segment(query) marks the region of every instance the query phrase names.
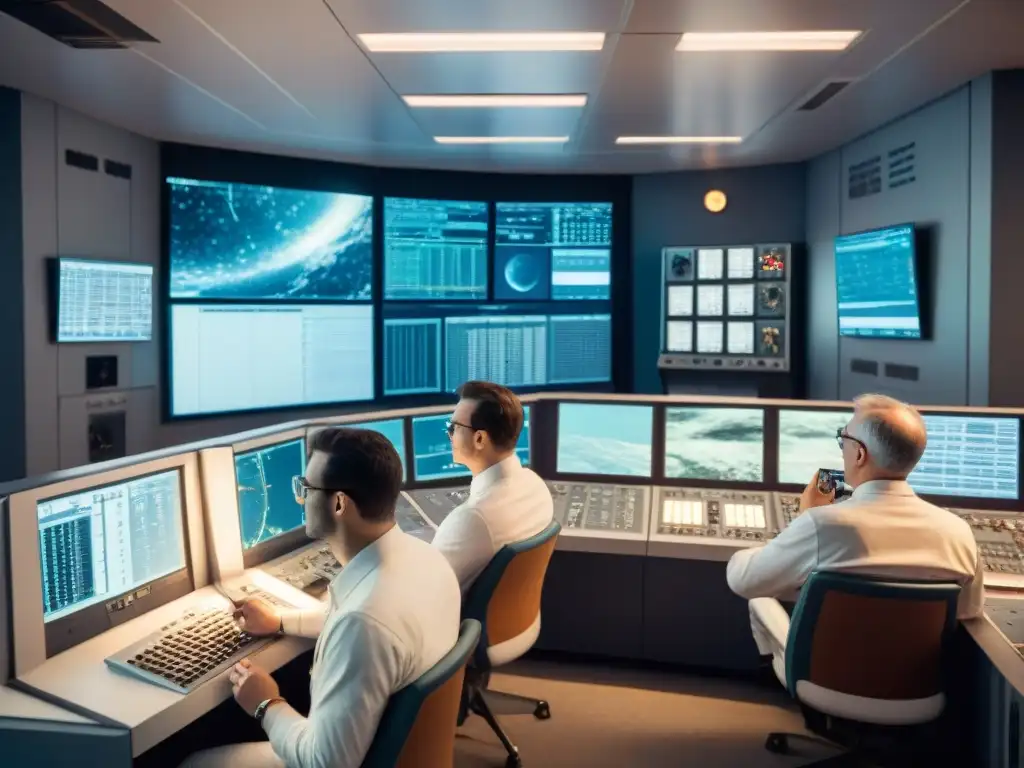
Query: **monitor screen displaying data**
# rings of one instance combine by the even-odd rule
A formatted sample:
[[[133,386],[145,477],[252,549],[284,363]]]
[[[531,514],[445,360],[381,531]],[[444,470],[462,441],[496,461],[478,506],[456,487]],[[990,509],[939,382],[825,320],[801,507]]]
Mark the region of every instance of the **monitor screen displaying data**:
[[[471,472],[464,466],[453,461],[451,440],[446,429],[452,413],[413,417],[412,424],[414,455],[414,474],[417,481],[441,480],[451,478],[463,478],[469,476]],[[516,454],[523,466],[528,466],[530,457],[530,436],[531,406],[524,406],[524,424],[516,444]]]
[[[557,472],[565,474],[589,474],[646,477],[651,475],[652,451],[653,407],[645,405],[570,403],[560,403],[558,413]]]
[[[502,203],[496,205],[495,300],[606,300],[610,298],[611,286],[612,203]]]
[[[404,419],[395,419],[355,423],[347,423],[341,426],[371,430],[384,435],[396,450],[401,460],[403,469],[403,483],[406,479],[406,459],[404,429]]]
[[[488,203],[396,198],[384,198],[384,299],[392,300],[486,300],[488,296]]]
[[[150,341],[152,336],[153,290],[153,265],[93,261],[61,258],[56,260],[57,280],[57,316],[56,339],[58,343],[81,342],[121,342]]]
[[[323,305],[260,304],[176,304],[170,310],[171,414],[182,416],[369,400],[374,397],[373,308],[368,304]]]
[[[764,436],[764,410],[757,409],[691,407],[670,407],[666,409],[665,436],[665,474],[668,478],[761,483],[763,479]]]
[[[114,484],[86,490],[38,502],[37,508],[44,621],[50,622],[138,588],[186,568],[180,471],[175,469]]]
[[[915,230],[911,225],[902,226],[837,237],[835,243],[836,275],[839,331],[841,336],[851,336],[914,339],[921,339],[920,294],[915,247]]]
[[[843,457],[836,438],[838,430],[844,429],[852,417],[852,412],[846,411],[801,410],[779,410],[779,448],[778,455],[780,483],[807,485],[814,477],[818,469],[843,469]]]
[[[169,287],[171,299],[192,298],[251,300],[285,299],[302,300],[370,300],[372,277],[373,199],[369,196],[168,177],[169,203]]]
[[[304,507],[296,500],[292,484],[293,478],[305,474],[305,441],[300,438],[289,442],[264,447],[235,455],[235,468],[238,498],[239,522],[243,549],[247,550],[260,543],[303,526],[305,521]]]
[[[995,499],[1018,499],[1019,490],[1020,444],[1020,419],[973,416],[948,416],[925,414],[924,418],[927,429],[927,446],[924,454],[908,480],[918,494]]]

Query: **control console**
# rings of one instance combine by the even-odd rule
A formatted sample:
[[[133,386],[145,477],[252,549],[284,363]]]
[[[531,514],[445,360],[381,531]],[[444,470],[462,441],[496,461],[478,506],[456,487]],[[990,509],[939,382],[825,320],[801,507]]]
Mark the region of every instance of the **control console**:
[[[1024,517],[1007,515],[1003,513],[956,509],[950,509],[969,524],[976,539],[985,572],[992,575],[993,579],[986,578],[986,582],[996,586],[1000,584],[1000,576],[1024,577]],[[1013,586],[1024,586],[1019,580]]]
[[[768,493],[709,489],[659,488],[660,503],[652,533],[664,537],[692,537],[756,543],[765,542],[774,526]]]
[[[412,490],[405,492],[416,506],[434,526],[439,526],[452,511],[468,499],[469,495],[469,485],[455,488],[436,488]]]
[[[341,568],[327,544],[319,544],[314,546],[305,548],[265,568],[269,574],[313,596],[320,596],[326,591],[332,579],[340,572]]]
[[[547,482],[554,501],[554,516],[565,531],[614,531],[626,533],[642,533],[649,493],[648,487],[604,484]]]
[[[396,521],[402,531],[428,542],[432,541],[436,529],[420,513],[403,492],[399,496],[396,508]]]

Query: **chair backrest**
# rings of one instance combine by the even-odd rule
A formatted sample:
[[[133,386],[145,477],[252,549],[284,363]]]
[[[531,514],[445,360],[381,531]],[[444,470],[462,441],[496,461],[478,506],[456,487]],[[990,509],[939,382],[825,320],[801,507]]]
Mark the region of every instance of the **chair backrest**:
[[[463,620],[457,643],[447,655],[415,681],[391,696],[377,729],[374,739],[362,764],[362,768],[451,768],[454,758],[455,732],[466,664],[480,638],[481,624],[474,620]]]
[[[473,663],[477,668],[487,669],[490,665],[486,649],[517,637],[525,632],[537,621],[541,608],[541,599],[545,575],[561,528],[557,521],[553,521],[544,531],[528,539],[504,546],[492,559],[469,590],[463,608],[463,617],[479,621],[482,626],[481,641],[474,652]]]
[[[805,582],[791,620],[786,651],[786,675],[789,691],[795,698],[797,683],[804,680],[829,691],[870,699],[900,701],[923,699],[942,693],[944,680],[943,655],[955,630],[959,585],[952,583],[877,579],[848,574],[815,572]]]

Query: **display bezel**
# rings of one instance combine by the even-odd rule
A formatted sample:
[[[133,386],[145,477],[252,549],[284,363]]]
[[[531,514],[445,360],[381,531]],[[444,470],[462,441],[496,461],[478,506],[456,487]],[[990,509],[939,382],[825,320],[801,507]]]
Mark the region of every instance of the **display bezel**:
[[[48,316],[49,334],[51,342],[57,344],[129,344],[148,343],[153,341],[157,302],[156,291],[156,270],[152,264],[124,260],[96,259],[81,257],[49,257],[46,264],[49,300],[48,305]],[[115,337],[96,339],[60,339],[59,317],[62,300],[60,285],[61,265],[65,263],[81,263],[99,265],[140,267],[149,270],[150,288],[150,327],[148,336],[144,338],[129,338]]]
[[[566,481],[594,482],[606,484],[639,485],[649,485],[657,475],[659,460],[663,465],[663,457],[658,457],[658,445],[663,442],[663,420],[659,419],[659,404],[639,398],[603,400],[583,397],[574,397],[570,399],[551,400],[549,417],[553,415],[553,425],[549,427],[545,437],[549,452],[545,466],[551,480]],[[558,443],[561,431],[561,409],[562,405],[597,405],[651,408],[651,461],[648,475],[622,475],[566,472],[560,471],[558,463]],[[531,426],[531,441],[537,438]]]

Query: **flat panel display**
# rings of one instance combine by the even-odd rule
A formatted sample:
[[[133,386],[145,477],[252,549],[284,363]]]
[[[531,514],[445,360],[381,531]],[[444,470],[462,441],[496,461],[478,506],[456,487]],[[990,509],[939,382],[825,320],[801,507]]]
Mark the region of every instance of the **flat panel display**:
[[[666,409],[665,454],[665,477],[690,480],[705,480],[761,483],[763,478],[764,436],[764,410],[759,409],[689,407],[670,407]]]
[[[438,318],[385,318],[384,326],[383,392],[386,396],[441,392],[443,386],[442,371],[442,320]]]
[[[180,469],[175,469],[120,483],[84,490],[38,502],[37,509],[44,622],[51,622],[163,578],[186,567],[183,524]]]
[[[724,269],[724,249],[698,249],[697,253],[698,261],[698,269],[697,276],[698,280],[704,280],[717,281],[723,279]]]
[[[742,280],[753,279],[754,275],[754,248],[750,247],[734,247],[727,250],[727,276],[729,280]]]
[[[404,429],[404,419],[396,419],[353,423],[348,423],[343,426],[347,427],[371,430],[379,433],[388,439],[396,450],[402,462],[403,472],[403,482],[405,482],[407,473],[406,464]]]
[[[268,446],[235,455],[235,469],[238,494],[239,524],[243,550],[247,550],[263,542],[303,526],[305,522],[304,508],[296,499],[293,489],[293,477],[305,475],[306,453],[304,439],[300,439]]]
[[[306,305],[180,304],[172,306],[170,320],[171,372],[171,413],[175,417],[295,406],[371,400],[374,396],[373,313],[372,305]]]
[[[652,450],[653,406],[621,404],[560,403],[558,413],[557,472],[567,474],[584,474],[647,477],[651,476]]]
[[[778,453],[779,471],[778,482],[805,486],[810,482],[818,469],[843,469],[843,457],[836,438],[837,431],[847,426],[853,414],[848,411],[788,410],[779,410],[779,449]]]
[[[728,313],[729,317],[752,317],[755,312],[755,287],[752,283],[748,284],[729,285],[727,289]]]
[[[727,353],[731,355],[752,355],[755,351],[755,326],[753,322],[731,321],[727,323]]]
[[[724,287],[721,285],[699,285],[697,288],[697,312],[698,316],[707,317],[721,317],[724,313]]]
[[[466,467],[453,461],[451,441],[447,431],[447,426],[452,413],[413,417],[412,423],[414,455],[413,468],[415,479],[420,482],[468,477],[471,473]],[[530,456],[530,436],[531,406],[524,406],[524,424],[517,442],[516,453],[523,466],[529,466]]]
[[[915,470],[907,479],[918,494],[1012,500],[1019,498],[1020,436],[1020,419],[974,416],[948,416],[925,414],[924,419],[927,430],[927,448]]]
[[[724,350],[724,323],[720,321],[700,321],[696,323],[697,331],[696,352],[703,354],[721,354]]]
[[[384,299],[392,300],[486,300],[488,293],[487,243],[489,219],[488,203],[478,202],[393,198],[384,198]]]
[[[667,323],[666,340],[666,349],[670,352],[675,352],[688,353],[693,351],[693,323],[690,321],[680,321],[672,320]]]
[[[125,342],[148,341],[152,339],[153,287],[153,265],[94,261],[62,258],[56,260],[56,342],[61,343],[88,342]]]
[[[669,317],[689,317],[693,315],[694,311],[694,289],[692,285],[672,285],[668,287],[668,311],[667,313]]]
[[[174,299],[192,298],[246,300],[371,300],[372,272],[373,200],[369,196],[168,177],[169,223],[170,296]]]
[[[582,315],[554,315],[550,316],[549,335],[550,352],[548,385],[610,382],[612,378],[612,318],[610,314]]]
[[[611,292],[611,257],[612,203],[514,203],[500,202],[496,204],[495,298],[502,300],[608,300]]]
[[[915,229],[906,225],[837,237],[835,242],[836,276],[839,331],[841,336],[908,339],[922,339],[920,308],[920,289],[915,244]]]

